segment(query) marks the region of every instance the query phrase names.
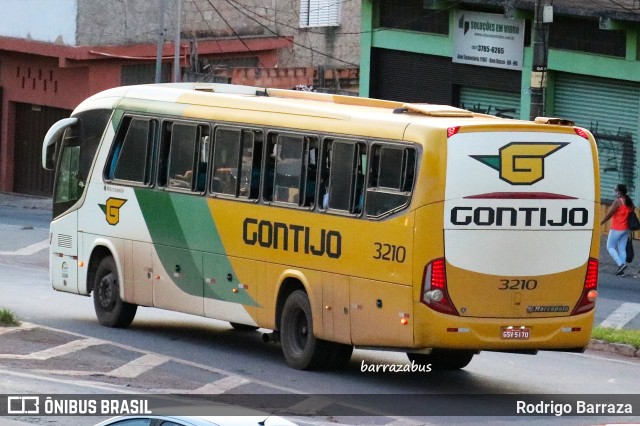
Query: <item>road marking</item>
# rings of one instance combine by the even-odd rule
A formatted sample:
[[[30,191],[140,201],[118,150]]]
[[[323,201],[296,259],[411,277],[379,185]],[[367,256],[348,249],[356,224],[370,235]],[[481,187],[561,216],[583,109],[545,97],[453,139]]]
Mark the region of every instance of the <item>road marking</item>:
[[[132,361],[105,374],[105,375],[120,378],[134,378],[152,369],[169,361],[169,358],[164,356],[153,354],[146,354]]]
[[[98,345],[105,344],[105,342],[101,340],[90,338],[85,339],[75,340],[62,345],[57,346],[44,350],[24,355],[20,354],[0,354],[0,359],[19,359],[42,360],[48,360],[48,359],[65,355],[93,346]]]
[[[48,249],[49,245],[49,241],[48,239],[30,245],[22,248],[15,251],[0,251],[0,255],[13,256],[27,256],[32,255],[41,251],[45,249]]]
[[[129,385],[125,386],[112,385],[108,383],[83,381],[79,380],[69,380],[65,378],[61,379],[56,377],[50,377],[24,372],[19,372],[7,370],[0,368],[0,376],[5,375],[20,378],[25,378],[64,385],[66,389],[69,385],[80,386],[90,389],[100,390],[104,393],[134,394],[139,395],[145,392],[147,390],[132,388]]]
[[[224,393],[229,390],[245,384],[250,382],[250,380],[237,376],[229,376],[214,382],[205,385],[195,390],[187,393],[206,394],[220,394]]]
[[[639,314],[640,314],[640,304],[634,303],[623,303],[603,321],[598,326],[604,327],[618,329],[622,328]]]
[[[44,360],[69,354],[88,348],[88,347],[105,344],[105,342],[101,340],[92,338],[82,339],[73,341],[41,351],[29,354],[29,358],[33,359]]]

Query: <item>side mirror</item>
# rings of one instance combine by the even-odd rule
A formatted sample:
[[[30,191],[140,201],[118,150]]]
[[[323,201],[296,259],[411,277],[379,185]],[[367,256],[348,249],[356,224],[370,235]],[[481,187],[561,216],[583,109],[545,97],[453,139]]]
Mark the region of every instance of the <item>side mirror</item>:
[[[65,130],[70,127],[75,125],[79,120],[76,118],[66,118],[55,123],[48,131],[44,138],[42,149],[42,165],[45,170],[53,170],[55,166],[56,147],[61,140]]]

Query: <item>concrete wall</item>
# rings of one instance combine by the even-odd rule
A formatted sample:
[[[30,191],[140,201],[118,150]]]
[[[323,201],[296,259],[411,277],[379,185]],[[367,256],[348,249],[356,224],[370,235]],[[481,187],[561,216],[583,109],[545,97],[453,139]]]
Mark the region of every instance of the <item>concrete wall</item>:
[[[66,45],[76,45],[76,22],[77,0],[2,0],[2,13],[0,13],[0,37],[6,37],[19,38]]]
[[[336,27],[323,27],[299,28],[300,0],[278,0],[278,7],[279,14],[278,19],[279,24],[277,28],[278,32],[282,34],[295,36],[295,44],[293,49],[281,52],[281,66],[287,66],[322,65],[343,68],[348,67],[359,68],[360,52],[359,48],[361,23],[360,16],[361,0],[347,0],[342,2],[340,26]]]
[[[278,67],[288,67],[329,66],[339,68],[351,67],[357,68],[359,64],[360,20],[360,0],[346,0],[342,2],[340,26],[333,27],[299,28],[300,0],[244,0],[240,2],[232,2],[201,0],[182,0],[181,29],[183,42],[198,39],[230,39],[235,40],[239,37],[263,37],[294,36],[294,47],[279,52]],[[164,8],[164,40],[174,41],[177,21],[177,0],[124,0],[116,1],[82,0],[2,0],[3,12],[0,16],[0,35],[76,46],[122,45],[156,43],[160,32],[160,13]]]
[[[164,27],[167,31],[167,36],[173,40],[177,9],[176,0],[131,0],[111,1],[89,0],[78,0],[77,44],[90,46],[99,45],[122,45],[148,43],[156,43],[158,38],[160,23],[161,2],[165,2],[165,23]]]
[[[300,0],[246,0],[231,4],[227,2],[211,2],[207,0],[184,0],[183,13],[183,34],[187,37],[197,37],[204,38],[219,37],[236,38],[240,36],[294,36],[294,45],[292,49],[281,50],[277,67],[304,67],[321,65],[342,68],[359,66],[360,0],[342,1],[340,26],[332,27],[299,28]]]

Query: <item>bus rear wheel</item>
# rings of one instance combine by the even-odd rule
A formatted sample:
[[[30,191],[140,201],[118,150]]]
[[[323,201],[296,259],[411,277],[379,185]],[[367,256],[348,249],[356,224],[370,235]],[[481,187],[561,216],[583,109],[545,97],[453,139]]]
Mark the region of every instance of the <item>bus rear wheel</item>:
[[[465,350],[456,350],[435,349],[429,354],[407,353],[409,360],[420,365],[431,365],[431,370],[452,370],[461,369],[465,367],[469,364],[476,352]]]
[[[310,304],[306,293],[300,290],[296,290],[288,296],[284,304],[281,318],[280,335],[283,353],[287,363],[290,367],[301,370],[308,370],[321,368],[327,366],[331,354],[325,341],[315,338],[313,331],[313,322]]]
[[[102,259],[98,266],[94,277],[93,288],[93,298],[95,311],[100,324],[104,326],[116,328],[125,328],[129,326],[134,319],[137,309],[137,305],[122,301],[119,295],[119,285],[116,265],[113,257],[109,256]]]

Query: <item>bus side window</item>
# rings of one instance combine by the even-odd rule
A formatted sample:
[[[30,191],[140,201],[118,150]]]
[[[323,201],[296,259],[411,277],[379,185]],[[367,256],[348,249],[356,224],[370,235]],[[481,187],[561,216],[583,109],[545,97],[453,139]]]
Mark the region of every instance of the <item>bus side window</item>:
[[[301,204],[306,207],[312,207],[315,205],[317,184],[318,163],[319,149],[319,140],[315,137],[305,137],[305,145],[307,146],[306,159],[306,168],[303,185],[304,197]]]
[[[395,210],[408,204],[411,194],[415,172],[415,149],[392,144],[373,144],[369,169],[369,181],[367,186],[366,205],[367,216],[378,217]]]
[[[210,140],[208,126],[199,126],[199,156],[196,169],[195,191],[200,193],[205,191],[206,187],[207,167],[209,162]]]
[[[303,170],[303,158],[305,149],[305,145],[302,137],[285,135],[279,135],[275,153],[274,188],[273,200],[276,201],[300,205],[300,198],[301,182]]]
[[[250,131],[253,135],[252,163],[250,183],[249,199],[259,199],[260,183],[262,172],[262,162],[264,141],[264,137],[262,131]]]
[[[338,139],[326,139],[324,143],[321,176],[322,208],[350,214],[357,214],[361,212],[363,199],[361,195],[364,185],[363,162],[366,162],[366,144],[363,142]]]
[[[224,127],[216,127],[213,160],[211,190],[214,193],[249,199],[257,199],[258,195],[260,176],[260,163],[262,155],[262,143],[261,132],[255,130]]]
[[[293,134],[278,134],[274,132],[268,135],[266,167],[264,179],[263,196],[265,200],[279,202],[301,206],[305,205],[305,199],[308,163],[308,146],[311,138]]]
[[[227,128],[217,127],[215,131],[215,137],[211,191],[215,193],[236,196],[239,173],[241,141],[242,133],[240,129],[234,128]]]
[[[112,151],[106,176],[108,180],[118,180],[131,182],[148,185],[151,179],[151,165],[150,163],[157,122],[149,118],[125,117],[119,131]]]
[[[173,123],[172,127],[167,168],[167,186],[172,189],[187,190],[194,190],[196,179],[194,175],[199,157],[198,146],[198,126],[193,124],[179,123]]]

